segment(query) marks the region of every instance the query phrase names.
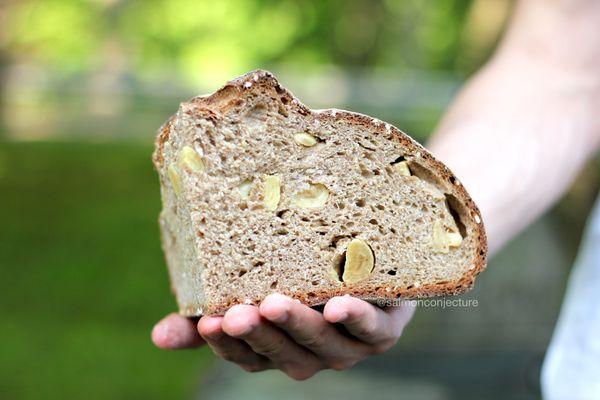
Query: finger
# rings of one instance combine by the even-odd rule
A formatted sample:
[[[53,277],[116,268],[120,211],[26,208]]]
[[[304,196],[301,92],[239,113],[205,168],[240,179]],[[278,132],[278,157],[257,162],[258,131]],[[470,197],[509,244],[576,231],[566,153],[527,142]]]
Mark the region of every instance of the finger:
[[[244,340],[256,353],[261,354],[268,358],[277,366],[293,378],[300,380],[307,379],[324,367],[316,356],[294,342],[280,330],[261,317],[257,307],[246,305],[236,305],[227,311],[222,322],[222,328],[224,332],[233,337]]]
[[[345,295],[346,296],[332,298],[326,305],[324,311],[324,318],[331,323],[342,323],[351,335],[366,343],[373,344],[392,342],[394,343],[400,335],[401,331],[391,316],[379,308],[372,305],[360,299]]]
[[[192,320],[175,313],[172,313],[167,316],[157,323],[154,327],[151,334],[152,340],[157,347],[164,349],[179,349],[199,347],[205,343],[198,333],[195,324]]]
[[[261,371],[267,369],[272,368],[272,363],[267,358],[256,353],[246,343],[241,340],[228,336],[221,328],[223,317],[203,316],[198,323],[198,331],[211,348],[216,355],[226,360],[238,364],[247,371]]]
[[[366,355],[368,350],[365,344],[344,335],[330,323],[326,321],[321,313],[286,296],[279,294],[271,294],[261,304],[259,310],[261,315],[285,331],[296,343],[309,349],[325,362],[329,367],[338,370],[349,368]]]

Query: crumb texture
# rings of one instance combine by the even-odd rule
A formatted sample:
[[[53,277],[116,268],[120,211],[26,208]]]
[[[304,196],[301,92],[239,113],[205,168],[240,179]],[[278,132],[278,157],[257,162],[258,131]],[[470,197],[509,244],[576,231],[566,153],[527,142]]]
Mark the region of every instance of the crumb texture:
[[[470,287],[475,276],[485,265],[485,235],[478,210],[451,172],[410,138],[391,126],[364,116],[337,110],[313,111],[302,105],[269,74],[259,71],[239,78],[211,96],[196,98],[184,103],[159,133],[154,159],[160,177],[163,208],[160,219],[163,245],[172,283],[182,315],[222,312],[236,303],[256,304],[269,293],[278,292],[293,296],[311,305],[323,303],[332,296],[347,293],[364,298],[397,297],[416,297],[461,292]],[[359,255],[351,254],[354,265],[369,265],[358,273],[345,272],[354,279],[343,280],[349,243],[362,243]]]

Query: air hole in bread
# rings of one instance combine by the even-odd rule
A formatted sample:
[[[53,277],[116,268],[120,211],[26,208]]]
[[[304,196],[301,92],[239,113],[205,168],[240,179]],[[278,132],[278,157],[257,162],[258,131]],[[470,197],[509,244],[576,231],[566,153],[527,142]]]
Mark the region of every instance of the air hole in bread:
[[[275,289],[277,287],[278,281],[276,280],[274,281],[270,284],[270,288],[273,289]]]
[[[358,199],[355,204],[359,207],[365,207],[366,203],[367,202],[363,199]]]
[[[214,133],[212,129],[207,128],[205,131],[205,135],[208,139],[210,143],[212,146],[216,146],[215,138],[214,137]]]
[[[403,161],[407,161],[406,160],[404,156],[400,156],[395,159],[395,160],[390,163],[390,165],[393,165]]]
[[[449,211],[457,226],[459,230],[460,234],[463,239],[467,236],[467,232],[465,224],[462,221],[463,217],[466,215],[467,211],[464,206],[454,195],[450,194],[445,194],[445,201]]]
[[[286,108],[281,104],[278,107],[278,113],[284,117],[286,118],[290,115],[289,114]]]
[[[373,176],[373,172],[369,169],[362,163],[359,163],[360,172],[363,177],[367,178]]]
[[[375,152],[377,150],[375,149],[365,145],[359,141],[357,142],[356,142],[360,147],[371,152]],[[367,153],[363,153],[363,155],[365,158],[372,159],[372,156]]]
[[[274,140],[272,143],[274,147],[281,149],[285,149],[287,147],[288,143],[282,140]]]
[[[240,269],[242,270],[239,270],[238,275],[238,277],[243,277],[248,271],[244,269]]]
[[[285,209],[278,211],[276,214],[277,217],[283,219],[287,217],[289,215],[290,211],[289,209]]]
[[[266,118],[267,112],[267,107],[266,105],[262,103],[258,103],[253,107],[246,113],[246,117],[250,119],[262,120]]]
[[[327,226],[329,225],[327,221],[321,218],[314,221],[313,220],[313,225],[320,226]]]
[[[374,157],[371,153],[367,152],[362,154],[365,159],[367,159],[371,161],[375,161]],[[372,149],[371,151],[373,151]]]
[[[346,260],[346,252],[342,253],[344,254],[339,255],[339,254],[334,257],[334,263],[333,267],[337,274],[338,279],[341,283],[344,271],[344,267]]]
[[[343,239],[349,237],[346,235],[336,235],[332,237],[332,238],[329,245],[330,248],[337,248],[338,242]]]
[[[445,186],[441,178],[435,175],[428,169],[423,166],[417,162],[413,160],[408,160],[409,168],[413,176],[415,176],[422,180],[431,184],[438,188],[441,188]]]
[[[395,276],[397,272],[394,270],[390,270],[386,272],[388,273],[386,274],[393,276]]]

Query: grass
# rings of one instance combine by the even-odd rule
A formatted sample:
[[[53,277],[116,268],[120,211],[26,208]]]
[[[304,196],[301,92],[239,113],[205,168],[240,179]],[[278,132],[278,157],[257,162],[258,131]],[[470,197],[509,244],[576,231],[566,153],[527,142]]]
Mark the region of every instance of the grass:
[[[159,243],[157,216],[160,209],[158,183],[150,161],[151,147],[131,144],[41,143],[0,143],[0,260],[2,300],[0,304],[0,341],[3,347],[0,368],[0,398],[24,399],[35,398],[84,398],[88,399],[125,398],[188,398],[194,393],[199,377],[213,361],[209,350],[166,352],[154,348],[149,338],[150,329],[155,321],[175,308]]]

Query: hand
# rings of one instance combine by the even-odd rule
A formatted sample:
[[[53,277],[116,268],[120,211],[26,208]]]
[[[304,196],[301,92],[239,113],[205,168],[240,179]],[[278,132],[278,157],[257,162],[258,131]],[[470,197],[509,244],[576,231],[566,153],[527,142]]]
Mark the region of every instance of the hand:
[[[152,331],[152,338],[157,347],[168,349],[176,349],[197,347],[208,344],[217,356],[237,364],[247,371],[254,372],[270,369],[280,369],[293,379],[304,380],[324,369],[345,370],[370,355],[383,353],[395,345],[414,312],[414,307],[410,305],[381,309],[362,300],[349,296],[335,297],[328,301],[322,313],[286,296],[272,293],[259,306],[237,305],[228,310],[224,316],[204,316],[196,323],[177,314],[171,314],[159,322]]]

